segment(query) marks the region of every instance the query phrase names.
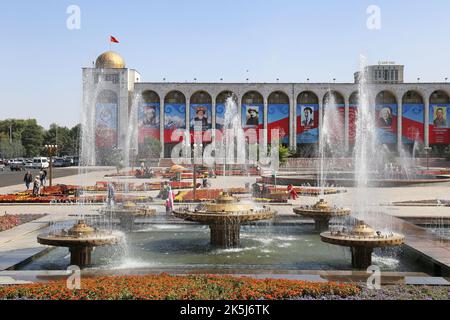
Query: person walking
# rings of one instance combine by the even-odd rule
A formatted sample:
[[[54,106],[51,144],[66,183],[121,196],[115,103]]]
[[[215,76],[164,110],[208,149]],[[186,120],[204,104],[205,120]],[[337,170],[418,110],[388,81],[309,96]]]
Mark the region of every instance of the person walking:
[[[30,185],[33,181],[33,177],[30,171],[27,171],[24,177],[24,180],[23,180],[25,184],[27,192],[29,190],[30,186]]]
[[[34,181],[33,184],[33,190],[32,195],[35,196],[35,197],[40,195],[40,186],[41,188],[40,180],[40,176],[38,176],[40,175],[36,176]]]
[[[166,212],[167,214],[172,213],[172,212],[174,208],[174,199],[173,192],[171,188],[170,184],[167,184],[167,191],[166,208]]]
[[[45,181],[46,175],[43,169],[41,169],[39,173],[39,177],[41,186],[44,187],[45,187]]]
[[[115,191],[114,187],[112,183],[110,183],[108,184],[107,195],[107,205],[110,206],[114,205],[114,201]]]

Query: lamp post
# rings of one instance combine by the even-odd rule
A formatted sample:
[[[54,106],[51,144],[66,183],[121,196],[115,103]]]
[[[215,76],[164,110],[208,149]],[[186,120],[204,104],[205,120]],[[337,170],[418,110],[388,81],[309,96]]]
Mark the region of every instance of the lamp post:
[[[49,185],[51,188],[52,184],[52,173],[53,161],[53,157],[57,154],[58,146],[58,145],[54,144],[56,145],[46,145],[44,146],[50,159],[49,166]]]
[[[429,152],[430,150],[431,152],[432,148],[428,146],[424,148],[426,152],[426,156],[427,170],[429,170]]]

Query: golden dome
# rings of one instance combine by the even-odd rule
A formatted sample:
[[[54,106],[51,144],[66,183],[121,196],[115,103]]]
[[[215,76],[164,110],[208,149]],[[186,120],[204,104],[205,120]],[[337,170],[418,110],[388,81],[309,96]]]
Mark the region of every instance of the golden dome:
[[[109,51],[102,53],[97,59],[95,64],[96,68],[125,68],[125,62],[123,58],[117,53],[112,51]]]
[[[363,236],[369,237],[375,235],[375,231],[364,223],[364,221],[358,221],[357,225],[355,226],[351,232],[352,235]]]

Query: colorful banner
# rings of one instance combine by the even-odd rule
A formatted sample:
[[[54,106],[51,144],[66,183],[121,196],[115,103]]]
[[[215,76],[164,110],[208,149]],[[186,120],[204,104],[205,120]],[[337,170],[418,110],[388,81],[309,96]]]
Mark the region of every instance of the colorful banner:
[[[190,107],[190,130],[194,130],[194,126],[199,125],[197,126],[201,126],[203,132],[204,131],[212,128],[212,105],[210,104],[191,104]]]
[[[220,104],[216,104],[216,129],[218,130],[222,130],[224,125],[225,113],[225,103],[218,103]]]
[[[296,108],[297,120],[297,144],[301,144],[318,143],[318,130],[319,108],[319,104],[297,104]]]
[[[289,144],[289,104],[268,104],[268,140],[270,144],[271,138],[271,129],[279,129],[279,138],[281,139],[281,143],[285,144]]]
[[[407,144],[413,144],[415,141],[422,142],[424,141],[424,104],[404,104],[402,107],[402,143]]]
[[[383,144],[397,144],[397,104],[382,104],[376,106],[376,125],[377,131],[378,141]]]
[[[144,143],[145,139],[149,137],[154,138],[160,140],[160,103],[144,103],[139,106],[138,113],[138,122],[139,126],[138,137],[139,144]]]
[[[181,138],[172,140],[172,134],[175,130],[180,129],[186,129],[186,104],[165,104],[164,109],[164,143],[177,143],[183,140]]]
[[[356,138],[356,125],[358,109],[357,105],[349,105],[349,143],[354,143]]]
[[[260,131],[264,126],[264,104],[243,104],[242,107],[241,114],[242,126],[244,130],[248,135],[248,139],[249,143],[255,143],[260,141],[260,137],[259,135]],[[255,130],[254,134],[252,131],[247,132],[247,130]]]
[[[105,148],[111,148],[117,146],[118,114],[118,109],[117,104],[113,103],[100,103],[96,105],[95,122],[95,143],[96,147]]]
[[[450,104],[430,104],[429,117],[430,121],[429,126],[430,140],[429,144],[450,144]]]
[[[242,127],[245,128],[252,128],[256,129],[263,128],[264,120],[264,105],[262,104],[243,104],[242,107]]]

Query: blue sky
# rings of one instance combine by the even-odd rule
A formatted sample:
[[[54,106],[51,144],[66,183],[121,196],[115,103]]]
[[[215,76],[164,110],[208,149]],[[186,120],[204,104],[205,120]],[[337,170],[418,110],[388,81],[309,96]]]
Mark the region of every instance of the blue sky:
[[[340,82],[353,82],[353,72],[357,69],[359,53],[367,55],[370,63],[387,60],[405,64],[406,81],[441,81],[450,75],[449,53],[450,1],[444,0],[373,0],[369,1],[361,0],[229,0],[225,1],[205,0],[113,1],[99,0],[83,1],[47,0],[43,1],[10,1],[2,3],[0,13],[1,58],[3,71],[0,81],[0,118],[35,118],[46,127],[53,122],[65,125],[75,125],[79,120],[81,101],[81,67],[90,65],[101,52],[108,50],[109,34],[117,37],[121,43],[112,47],[125,58],[128,67],[137,69],[142,75],[142,81],[192,81],[195,77],[200,82],[215,82],[222,78],[227,82],[244,82],[248,76],[252,82],[273,82],[278,78],[283,82],[303,82],[308,78],[313,82],[328,82],[335,78]],[[381,30],[370,30],[366,27],[367,7],[373,4],[381,8]],[[74,4],[81,8],[81,30],[66,29],[67,7]]]

